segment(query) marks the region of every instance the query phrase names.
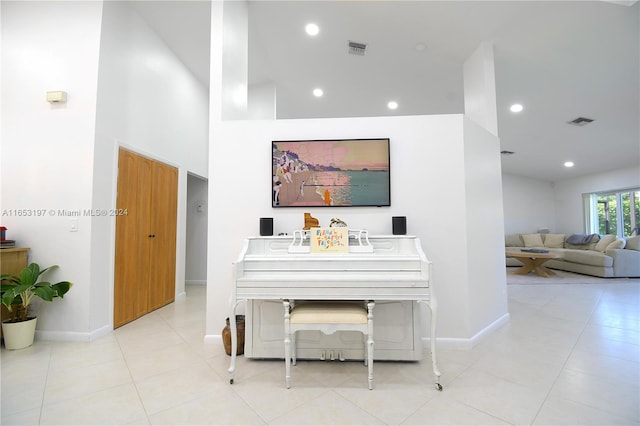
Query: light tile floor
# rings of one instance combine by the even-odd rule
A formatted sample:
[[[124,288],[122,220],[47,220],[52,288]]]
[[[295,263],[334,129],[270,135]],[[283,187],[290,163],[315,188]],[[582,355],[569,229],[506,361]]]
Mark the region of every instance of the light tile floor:
[[[508,285],[510,322],[470,351],[443,350],[438,352],[444,392],[435,391],[429,359],[419,363],[383,362],[375,363],[375,390],[369,391],[361,362],[322,362],[300,361],[294,372],[294,388],[285,389],[283,361],[257,361],[240,358],[234,386],[228,384],[228,359],[221,345],[204,345],[205,287],[188,286],[186,298],[152,313],[96,341],[88,343],[39,342],[21,351],[1,351],[1,425],[109,424],[114,425],[163,424],[179,425],[194,424],[360,424],[457,424],[554,424],[638,425],[640,421],[640,280],[589,280],[589,284],[564,284],[541,280],[530,285]]]

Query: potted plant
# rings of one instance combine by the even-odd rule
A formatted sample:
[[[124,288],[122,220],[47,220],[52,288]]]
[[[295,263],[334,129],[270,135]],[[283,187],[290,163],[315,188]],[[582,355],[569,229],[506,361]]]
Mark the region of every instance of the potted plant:
[[[46,281],[40,281],[43,274],[58,266],[56,265],[43,269],[36,263],[31,263],[21,271],[20,276],[0,274],[0,296],[2,303],[10,313],[10,317],[2,322],[3,337],[6,349],[20,349],[29,346],[33,343],[37,318],[29,312],[30,306],[36,296],[45,301],[52,301],[56,296],[61,298],[71,289],[72,283],[68,281],[63,281],[53,284]]]

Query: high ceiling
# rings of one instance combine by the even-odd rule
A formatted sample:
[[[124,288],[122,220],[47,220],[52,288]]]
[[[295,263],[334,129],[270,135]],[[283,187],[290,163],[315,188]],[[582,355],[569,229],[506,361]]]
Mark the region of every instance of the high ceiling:
[[[310,118],[464,113],[462,64],[484,40],[494,45],[499,137],[502,149],[516,153],[502,158],[503,172],[552,182],[621,168],[640,167],[640,16],[638,2],[566,1],[249,1],[249,76],[251,84],[274,84],[277,92],[277,118]],[[202,81],[208,85],[208,3],[199,1],[166,2],[152,1],[139,3],[140,12]],[[348,41],[367,43],[365,56],[348,55]],[[320,32],[315,38],[305,34],[304,27],[309,21],[318,24]],[[576,126],[566,123],[578,117],[591,118],[593,122],[585,126]],[[525,109],[516,115],[508,109],[512,103],[521,103]],[[389,100],[396,100],[400,106],[394,112],[385,107]],[[311,92],[316,87],[323,88],[324,96],[316,99]],[[574,168],[563,168],[564,161],[574,161]]]

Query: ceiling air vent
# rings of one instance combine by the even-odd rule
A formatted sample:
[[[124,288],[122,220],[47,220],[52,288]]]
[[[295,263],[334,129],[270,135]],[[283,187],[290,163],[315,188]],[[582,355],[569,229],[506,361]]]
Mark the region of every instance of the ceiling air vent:
[[[568,124],[574,125],[577,126],[584,126],[594,121],[595,120],[583,117],[579,117],[575,119],[568,122]]]
[[[513,155],[514,153],[513,151],[503,150],[499,153],[501,153],[501,154],[506,156]]]
[[[358,42],[350,41],[348,43],[348,54],[360,56],[364,56],[366,52],[366,50],[367,44]]]

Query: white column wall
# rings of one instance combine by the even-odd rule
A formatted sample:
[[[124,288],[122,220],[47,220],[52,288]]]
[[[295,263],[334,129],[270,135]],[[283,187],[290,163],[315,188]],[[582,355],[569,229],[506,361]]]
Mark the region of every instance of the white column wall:
[[[224,119],[247,119],[248,109],[248,6],[246,0],[221,1],[224,20],[222,31],[222,63],[223,67],[221,96],[222,102],[222,115]]]
[[[493,47],[491,43],[487,42],[482,42],[476,50],[465,62],[463,68],[464,94],[465,115],[470,119],[496,136],[498,136],[496,101],[495,70]]]
[[[468,293],[466,312],[468,311],[470,335],[479,338],[478,334],[486,333],[505,323],[509,317],[508,313],[504,251],[504,220],[502,206],[502,190],[499,139],[470,119],[465,119],[464,123],[465,203],[464,208],[466,216],[466,246],[468,273],[467,283]]]

